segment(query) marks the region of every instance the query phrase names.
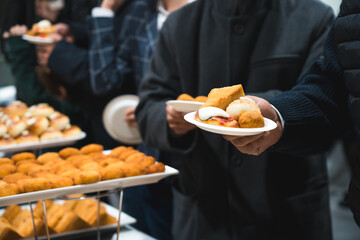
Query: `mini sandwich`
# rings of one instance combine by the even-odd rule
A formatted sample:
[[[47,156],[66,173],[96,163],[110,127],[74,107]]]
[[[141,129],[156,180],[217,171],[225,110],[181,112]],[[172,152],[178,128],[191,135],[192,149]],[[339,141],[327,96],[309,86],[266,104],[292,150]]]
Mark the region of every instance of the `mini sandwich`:
[[[215,88],[209,93],[208,98],[204,105],[199,109],[195,116],[195,120],[213,125],[237,128],[253,128],[264,127],[264,120],[259,108],[253,100],[244,96],[244,92],[241,84],[222,88]]]

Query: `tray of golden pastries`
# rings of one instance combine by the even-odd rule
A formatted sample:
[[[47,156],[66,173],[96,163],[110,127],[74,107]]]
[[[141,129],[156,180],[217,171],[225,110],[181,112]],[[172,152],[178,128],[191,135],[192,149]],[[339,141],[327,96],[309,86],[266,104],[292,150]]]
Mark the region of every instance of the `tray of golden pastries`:
[[[33,24],[32,28],[26,33],[28,34],[23,35],[22,38],[30,43],[39,45],[48,44],[52,44],[53,40],[49,37],[50,35],[56,32],[54,27],[49,20],[42,20],[37,23]]]
[[[16,101],[3,108],[0,108],[0,152],[11,152],[36,149],[69,145],[86,137],[86,135],[77,125],[72,125],[68,116],[57,111],[52,107],[45,103],[34,105],[29,107],[24,103],[20,101]]]
[[[49,232],[51,238],[60,238],[82,236],[86,233],[88,234],[97,232],[98,216],[98,202],[94,199],[89,198],[81,200],[57,200],[53,201],[49,200],[45,201],[47,221]],[[11,205],[0,210],[0,240],[33,239],[34,233],[33,223],[29,205],[17,206],[19,205]],[[99,232],[114,232],[117,228],[117,220],[119,213],[117,209],[101,201],[99,214],[100,218],[99,225]],[[44,218],[44,213],[42,201],[32,204],[35,226],[38,239],[47,239]],[[134,218],[122,212],[120,216],[120,226],[132,224],[136,222]]]
[[[223,135],[242,136],[246,136],[255,135],[263,132],[272,130],[276,128],[277,124],[271,120],[263,117],[259,108],[255,102],[251,98],[245,97],[243,89],[241,84],[232,86],[212,89],[209,94],[205,103],[196,111],[187,114],[183,117],[187,121],[206,131]]]
[[[10,158],[0,158],[0,207],[12,204],[17,204],[37,201],[47,199],[52,199],[67,195],[102,191],[128,187],[146,184],[155,183],[168,176],[178,174],[177,170],[158,162],[152,157],[145,154],[131,147],[120,146],[111,150],[107,155],[104,152],[103,146],[98,144],[89,144],[79,149],[70,147],[62,149],[58,152],[48,152],[36,157],[33,153],[25,152],[15,154]]]
[[[184,93],[180,95],[179,95],[177,99],[175,100],[170,100],[166,102],[166,104],[172,106],[176,111],[180,112],[187,113],[191,112],[196,111],[206,102],[207,98],[206,96],[198,96],[194,98],[188,94]]]

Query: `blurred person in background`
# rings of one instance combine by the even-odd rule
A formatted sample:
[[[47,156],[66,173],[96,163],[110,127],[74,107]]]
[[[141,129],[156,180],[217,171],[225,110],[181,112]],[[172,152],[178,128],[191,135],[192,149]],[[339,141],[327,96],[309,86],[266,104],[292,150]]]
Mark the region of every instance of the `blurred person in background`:
[[[84,51],[73,44],[78,37],[74,35],[79,31],[66,24],[60,24],[56,26],[60,35],[52,37],[58,44],[42,46],[39,55],[40,62],[51,70],[55,74],[64,76],[69,84],[77,82],[83,85],[82,90],[88,94],[97,103],[90,105],[99,110],[99,114],[101,114],[107,102],[116,96],[131,93],[136,94],[149,65],[150,59],[154,50],[159,30],[169,14],[192,1],[184,0],[177,0],[173,1],[143,0],[124,1],[120,0],[104,0],[99,8],[94,8],[88,22],[86,30],[90,36],[88,40],[89,47],[88,51]],[[157,184],[126,189],[124,195],[124,211],[137,219],[136,228],[158,239],[171,239],[172,213],[173,209],[172,204],[171,177]],[[178,156],[151,147],[145,144],[139,144],[138,149],[148,155],[154,156],[156,159],[174,167],[179,168]],[[136,127],[135,107],[127,110],[126,119],[130,127]],[[77,66],[88,66],[89,76],[80,76]],[[72,60],[74,55],[83,57],[81,61]]]
[[[36,47],[21,39],[22,35],[27,33],[28,29],[35,23],[42,19],[48,19],[55,23],[59,18],[63,21],[67,20],[85,18],[86,15],[79,12],[73,12],[71,9],[75,10],[82,7],[77,4],[85,4],[82,8],[86,9],[92,1],[72,1],[66,0],[63,9],[52,10],[49,6],[49,2],[37,0],[31,1],[8,1],[5,10],[6,14],[2,25],[3,35],[4,52],[7,57],[10,66],[15,79],[15,85],[17,92],[16,98],[30,105],[41,103],[47,103],[52,106],[57,110],[69,116],[73,124],[80,126],[86,132],[88,133],[90,117],[86,110],[70,101],[71,100],[67,92],[66,86],[61,79],[56,76],[47,73],[45,69],[39,67],[36,55]],[[50,77],[54,82],[46,81]]]
[[[353,173],[349,187],[347,202],[350,206],[356,223],[360,228],[360,115],[359,100],[360,92],[360,86],[359,82],[360,74],[360,43],[360,29],[358,23],[360,15],[360,6],[358,0],[343,0],[340,7],[340,12],[327,38],[324,50],[324,59],[313,64],[295,87],[271,99],[253,98],[257,103],[266,116],[275,121],[280,121],[280,117],[285,127],[251,137],[226,137],[238,150],[246,154],[259,155],[271,147],[273,152],[282,152],[301,155],[308,155],[326,150],[338,138],[349,132],[355,136],[355,141],[351,143],[352,153],[350,158]]]
[[[302,72],[321,56],[325,37],[334,16],[330,8],[318,1],[266,0],[199,0],[174,13],[169,17],[161,30],[149,71],[142,83],[139,94],[140,102],[136,110],[136,117],[143,139],[148,143],[165,150],[183,153],[182,166],[174,193],[174,212],[173,235],[175,239],[234,239],[261,240],[265,239],[304,240],[332,239],[329,205],[328,181],[325,155],[317,155],[306,157],[275,153],[269,151],[257,156],[251,156],[240,152],[220,135],[197,129],[183,119],[184,114],[176,111],[170,106],[166,106],[166,101],[177,98],[183,92],[192,96],[207,95],[212,88],[242,84],[246,93],[261,96],[267,100],[290,88],[296,84]]]

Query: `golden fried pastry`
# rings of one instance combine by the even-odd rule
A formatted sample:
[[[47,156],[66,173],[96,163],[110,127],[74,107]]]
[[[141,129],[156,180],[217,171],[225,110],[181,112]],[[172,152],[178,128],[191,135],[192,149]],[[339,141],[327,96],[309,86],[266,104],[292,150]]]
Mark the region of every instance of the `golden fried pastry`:
[[[69,178],[61,176],[55,176],[53,177],[52,177],[50,181],[51,183],[52,188],[59,188],[73,186],[74,184],[73,180]]]
[[[120,155],[120,159],[123,161],[128,157],[133,154],[137,153],[140,151],[133,149],[129,149],[125,151]]]
[[[108,180],[120,178],[125,177],[125,174],[123,168],[125,164],[124,162],[118,162],[109,165],[100,170],[102,180]]]
[[[32,163],[39,165],[39,161],[38,163],[35,159],[24,159],[26,160],[22,160],[15,163],[15,166],[18,167],[23,164],[27,164]]]
[[[77,137],[81,136],[82,131],[81,130],[78,126],[73,125],[73,126],[70,127],[70,128],[63,130],[63,137],[66,138]]]
[[[121,161],[117,158],[108,157],[104,159],[103,159],[99,162],[101,167],[105,167],[113,163],[115,163]]]
[[[42,178],[33,178],[31,179],[26,179],[21,182],[22,185],[24,189],[24,192],[31,192],[38,191],[42,190],[51,189],[51,184],[50,179]]]
[[[56,225],[67,211],[65,207],[61,205],[54,203],[47,207],[47,216],[48,226],[53,229],[54,229]]]
[[[6,177],[5,176],[15,172],[16,170],[16,166],[15,166],[12,164],[2,164],[0,167],[0,178]]]
[[[113,149],[112,150],[110,154],[112,156],[116,158],[118,158],[122,153],[123,152],[128,148],[124,146],[119,146],[121,147],[117,147]]]
[[[147,156],[143,153],[141,152],[137,152],[135,153],[134,153],[130,155],[124,159],[125,162],[134,163],[136,163],[141,161]]]
[[[138,167],[137,164],[131,163],[125,163],[122,167],[123,171],[125,175],[125,177],[130,177],[135,176],[142,175],[146,173],[146,169]]]
[[[0,197],[11,196],[11,195],[15,195],[19,193],[19,186],[18,188],[17,184],[9,184],[5,182],[2,182],[2,184],[0,184]]]
[[[36,176],[34,175],[40,172],[47,172],[52,173],[51,168],[49,166],[35,165],[37,166],[33,166],[28,169],[28,175],[31,176]]]
[[[93,161],[92,158],[88,157],[90,156],[84,155],[80,154],[82,155],[74,155],[67,158],[66,161],[70,163],[75,166],[75,163],[80,161],[84,159],[91,161]]]
[[[197,96],[194,100],[194,101],[201,102],[205,103],[207,100],[207,96]]]
[[[57,161],[48,163],[50,164],[49,167],[51,168],[52,172],[57,173],[61,171],[63,169],[69,169],[74,168],[72,164],[68,162],[63,160],[61,160]],[[46,163],[45,166],[47,165]]]
[[[20,235],[24,236],[25,237],[30,237],[34,236],[33,231],[33,223],[30,211],[28,210],[21,210],[21,211],[17,216],[14,223],[11,224],[16,228]],[[43,234],[44,230],[44,221],[38,218],[34,218],[35,225],[38,236],[39,235]]]
[[[92,152],[94,153],[90,153],[86,155],[92,158],[92,159],[96,161],[100,161],[108,157],[107,155],[103,154],[103,152]]]
[[[264,119],[260,112],[256,111],[248,111],[240,115],[240,116],[238,121],[241,128],[258,128],[263,127],[265,126]]]
[[[6,125],[0,122],[0,137],[2,137],[7,133],[7,129]]]
[[[45,103],[43,103],[41,104],[35,105],[29,108],[29,112],[31,112],[32,116],[37,116],[50,117],[54,112],[54,108]]]
[[[10,137],[2,137],[4,138],[0,138],[0,146],[5,146],[12,145],[17,143],[15,139]]]
[[[21,152],[23,153],[19,153],[12,156],[12,160],[16,162],[23,160],[32,159],[36,159],[36,157],[33,153],[27,152]]]
[[[71,231],[79,229],[87,228],[90,226],[89,225],[73,212],[68,211],[64,213],[64,214],[59,220],[54,228],[53,228],[56,233],[60,233],[64,232]]]
[[[105,216],[101,218],[100,225],[108,225],[117,223],[117,219],[114,217],[108,214],[105,215]]]
[[[28,129],[30,132],[31,133],[38,136],[40,135],[48,129],[49,125],[49,121],[46,117],[42,116],[38,116],[33,118],[32,118],[29,120],[27,122],[29,126]]]
[[[8,158],[0,158],[0,165],[5,164],[14,164],[14,161]]]
[[[46,141],[62,139],[63,137],[63,135],[61,131],[57,130],[48,130],[44,132],[43,132],[40,137],[40,141]]]
[[[9,205],[5,210],[5,211],[2,217],[3,217],[12,224],[13,223],[17,221],[15,220],[19,214],[20,214],[22,210],[21,209],[18,205]]]
[[[98,144],[89,144],[87,145],[82,147],[80,150],[82,154],[88,154],[96,152],[102,152],[104,149],[102,145]]]
[[[5,108],[5,112],[9,115],[23,116],[27,111],[28,110],[28,106],[24,103],[20,101],[16,101],[10,104]]]
[[[81,171],[76,174],[75,173],[74,179],[74,183],[77,185],[84,184],[88,184],[97,182],[101,180],[101,178],[100,174],[96,171]]]
[[[79,155],[81,154],[80,150],[77,149],[77,148],[67,147],[69,148],[65,148],[60,151],[59,152],[59,156],[64,159],[66,159],[71,156],[75,155]]]
[[[73,169],[66,169],[60,170],[57,174],[59,175],[57,176],[66,177],[72,179],[74,182],[75,175],[76,177],[79,173],[80,175],[80,170],[79,170],[75,168]],[[75,182],[74,183],[75,185]]]
[[[5,218],[1,217],[0,218],[0,239],[5,240],[11,240],[20,239],[22,238],[17,231]]]
[[[42,164],[45,164],[47,162],[60,159],[60,157],[58,153],[54,152],[49,152],[45,153],[41,155],[37,158],[37,161]]]
[[[143,158],[141,162],[137,163],[140,168],[145,168],[153,164],[155,164],[156,161],[154,157],[149,156],[145,156],[147,157]]]
[[[83,220],[87,223],[92,226],[95,226],[97,222],[98,208],[97,210],[98,205],[97,201],[96,201],[92,199],[83,199],[85,200],[78,201],[73,211],[77,215]],[[100,219],[104,216],[106,215],[106,210],[102,204],[100,204]]]
[[[27,126],[25,122],[20,120],[21,121],[14,122],[9,125],[7,130],[10,136],[14,138],[18,136],[24,131],[26,130]]]
[[[19,182],[17,181],[21,181],[25,179],[30,179],[31,177],[26,175],[22,173],[15,173],[8,175],[3,178],[3,181],[9,184],[15,184]]]
[[[182,94],[178,96],[177,100],[190,101],[194,101],[194,98],[188,94],[182,93],[184,94]]]
[[[39,137],[34,134],[32,134],[28,133],[30,134],[20,135],[20,136],[16,138],[16,142],[19,144],[26,143],[35,143],[39,142]]]
[[[260,110],[256,103],[251,98],[245,97],[239,97],[241,98],[230,103],[226,109],[226,112],[233,117],[234,117],[235,120],[238,120],[241,115],[245,112],[250,111],[256,111],[260,113]]]
[[[83,164],[79,166],[79,170],[84,171],[99,171],[100,169],[100,167],[98,163],[96,162],[90,162]]]
[[[44,216],[44,210],[42,201],[38,201],[35,206],[33,210],[33,212],[35,217],[40,218],[42,219]],[[45,207],[47,211],[54,202],[50,200],[44,200],[45,202]]]
[[[50,121],[50,127],[57,130],[61,130],[59,131],[66,129],[70,127],[70,120],[68,116],[61,114],[54,118]]]
[[[37,163],[33,163],[29,162],[27,163],[19,164],[16,169],[16,172],[19,173],[25,174],[27,175],[29,173],[30,169],[33,169],[37,167],[37,166],[41,166]],[[28,161],[29,160],[24,160],[20,162]]]
[[[77,156],[81,156],[83,157],[78,157],[77,160],[76,159],[73,163],[74,166],[78,168],[83,165],[89,163],[95,162],[92,158],[85,155],[75,155]]]
[[[155,173],[164,172],[165,170],[165,165],[159,162],[156,163],[151,165],[147,167],[147,169],[146,174],[150,174]]]
[[[212,89],[208,95],[207,101],[206,101],[204,105],[201,106],[201,108],[206,107],[216,107],[225,110],[228,105],[235,100],[240,98],[244,96],[244,92],[241,84],[237,84],[239,85],[228,86],[230,87],[216,88]]]

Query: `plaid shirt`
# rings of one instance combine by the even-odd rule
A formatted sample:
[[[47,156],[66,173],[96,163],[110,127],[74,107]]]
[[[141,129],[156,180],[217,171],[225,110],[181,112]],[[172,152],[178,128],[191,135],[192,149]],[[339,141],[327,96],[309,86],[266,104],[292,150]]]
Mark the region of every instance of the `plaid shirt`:
[[[151,0],[133,0],[123,11],[114,18],[98,17],[92,17],[88,19],[91,34],[90,38],[89,61],[91,87],[94,93],[98,95],[104,95],[115,91],[119,92],[124,84],[129,85],[128,81],[132,81],[133,86],[138,90],[141,81],[148,68],[150,60],[154,50],[156,41],[158,35],[157,24],[157,14],[156,5],[157,1]]]

